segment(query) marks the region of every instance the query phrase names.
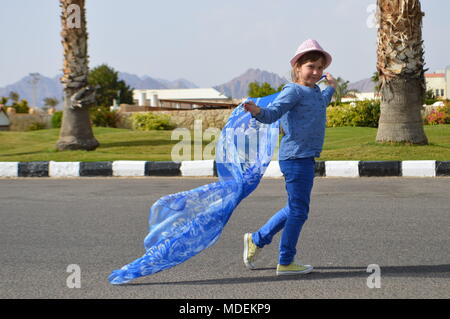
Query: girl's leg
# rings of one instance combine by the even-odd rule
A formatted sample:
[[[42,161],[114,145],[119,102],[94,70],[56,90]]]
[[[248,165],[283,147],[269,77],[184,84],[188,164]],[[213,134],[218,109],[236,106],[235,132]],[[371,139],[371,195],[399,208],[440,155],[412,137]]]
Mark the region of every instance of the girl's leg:
[[[315,169],[315,163],[314,158],[299,159],[280,161],[280,168],[284,175],[286,184],[286,188],[288,195],[288,212],[280,242],[280,249],[279,264],[283,265],[287,265],[292,263],[296,254],[296,247],[302,227],[308,217],[311,191],[312,191]]]
[[[263,226],[256,232],[252,234],[252,240],[257,246],[261,248],[266,245],[270,244],[274,235],[280,231],[284,227],[288,214],[289,209],[288,204],[280,210],[269,219],[267,223]]]

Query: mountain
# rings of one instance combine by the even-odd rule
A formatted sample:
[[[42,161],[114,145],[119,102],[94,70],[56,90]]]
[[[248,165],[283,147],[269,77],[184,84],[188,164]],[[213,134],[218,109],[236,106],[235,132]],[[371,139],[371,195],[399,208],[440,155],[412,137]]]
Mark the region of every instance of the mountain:
[[[359,81],[351,83],[349,83],[348,88],[351,90],[356,90],[361,93],[366,92],[374,92],[375,88],[375,83],[370,79],[372,78],[366,78],[368,79],[363,79]]]
[[[44,107],[44,99],[48,97],[56,97],[60,102],[56,109],[61,109],[63,104],[63,88],[60,82],[61,74],[51,78],[34,72],[34,76],[28,75],[16,82],[7,86],[0,88],[0,96],[9,96],[10,92],[13,91],[18,93],[21,99],[26,99],[29,106],[33,106]],[[119,80],[123,80],[131,87],[137,89],[170,89],[193,88],[197,88],[196,84],[184,79],[179,79],[172,81],[161,79],[155,79],[149,76],[143,76],[142,78],[136,75],[124,72],[119,72],[118,75]],[[35,83],[33,87],[33,79],[35,79]],[[10,105],[11,101],[7,104]]]
[[[185,79],[179,79],[172,81],[168,81],[163,79],[159,79],[158,77],[157,81],[158,81],[164,85],[169,89],[183,89],[198,88],[198,86],[191,82]]]
[[[142,77],[142,78],[136,75],[124,72],[119,72],[118,75],[119,80],[121,80],[125,81],[127,85],[135,89],[144,89],[149,88],[160,89],[164,89],[167,87],[158,81],[150,77]]]
[[[268,82],[273,88],[277,88],[281,85],[289,82],[288,80],[274,73],[269,72],[258,69],[249,69],[244,73],[228,82],[214,87],[217,90],[228,97],[236,99],[240,99],[246,97],[248,91],[248,87],[251,82],[257,82],[261,83]]]
[[[198,86],[191,82],[187,80],[183,79],[179,79],[172,81],[167,80],[163,79],[156,79],[151,77],[147,75],[143,76],[142,78],[136,75],[124,72],[119,72],[118,75],[119,79],[124,81],[131,87],[135,89],[177,89],[198,88]]]
[[[43,100],[48,97],[52,97],[56,98],[60,101],[60,105],[62,105],[63,97],[63,89],[59,79],[62,75],[58,75],[52,78],[44,76],[38,73],[34,73],[34,76],[28,75],[24,77],[20,80],[12,84],[6,86],[0,89],[0,96],[8,96],[11,91],[18,92],[20,99],[27,99],[29,107],[36,104],[41,108],[44,104]]]

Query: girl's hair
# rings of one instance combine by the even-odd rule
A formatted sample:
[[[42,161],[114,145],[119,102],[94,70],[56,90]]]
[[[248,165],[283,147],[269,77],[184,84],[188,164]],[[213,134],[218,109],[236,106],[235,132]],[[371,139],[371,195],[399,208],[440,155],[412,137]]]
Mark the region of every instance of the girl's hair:
[[[319,51],[311,51],[306,53],[297,60],[294,66],[291,71],[291,79],[294,83],[298,81],[297,71],[296,73],[296,68],[308,62],[315,62],[319,60],[320,59],[322,59],[324,65],[327,57],[321,52]]]

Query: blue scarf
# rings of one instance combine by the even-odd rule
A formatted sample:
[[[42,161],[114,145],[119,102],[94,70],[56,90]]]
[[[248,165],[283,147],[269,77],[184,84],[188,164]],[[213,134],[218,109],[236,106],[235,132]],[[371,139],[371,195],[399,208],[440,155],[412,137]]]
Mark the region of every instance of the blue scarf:
[[[240,104],[232,113],[223,129],[216,146],[216,165],[219,181],[190,190],[165,196],[156,201],[150,209],[149,220],[149,231],[144,241],[146,253],[141,257],[117,270],[113,271],[108,279],[111,284],[121,284],[126,283],[136,278],[153,274],[177,265],[189,259],[216,242],[234,210],[242,200],[255,190],[271,160],[278,141],[279,121],[268,125],[256,121]],[[248,99],[253,101],[260,107],[268,107],[278,95],[277,93],[263,98]]]

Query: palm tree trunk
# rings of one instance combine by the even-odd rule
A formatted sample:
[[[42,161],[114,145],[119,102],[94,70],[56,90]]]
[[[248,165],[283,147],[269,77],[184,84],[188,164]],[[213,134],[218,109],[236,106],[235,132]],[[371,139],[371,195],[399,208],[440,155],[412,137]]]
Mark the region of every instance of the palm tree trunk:
[[[381,102],[381,112],[376,140],[378,142],[405,142],[415,144],[427,144],[428,140],[423,129],[423,122],[421,116],[421,110],[425,93],[424,58],[422,35],[422,20],[423,14],[419,0],[378,0],[379,20],[377,58],[377,69],[379,73]]]
[[[85,10],[85,0],[60,0],[60,5],[62,9],[61,21],[62,25],[62,43],[64,51],[64,74],[61,79],[64,89],[64,111],[60,135],[57,145],[58,150],[95,150],[99,145],[93,134],[89,114],[89,107],[93,105],[95,101],[95,89],[89,87],[87,82],[88,74],[87,36]]]

